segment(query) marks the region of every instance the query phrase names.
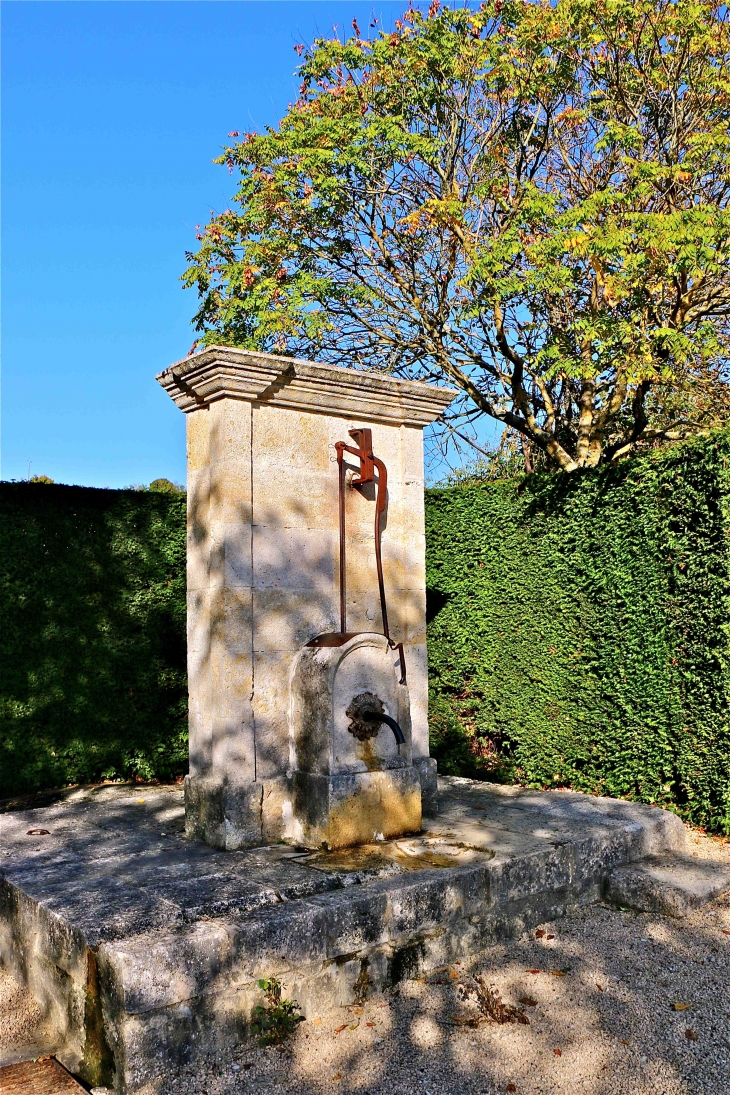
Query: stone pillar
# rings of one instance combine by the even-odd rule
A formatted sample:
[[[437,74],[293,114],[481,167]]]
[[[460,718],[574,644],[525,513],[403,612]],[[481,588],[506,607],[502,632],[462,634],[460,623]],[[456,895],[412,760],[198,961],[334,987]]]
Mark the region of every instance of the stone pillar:
[[[412,761],[420,773],[425,804],[435,791],[435,762],[429,760],[425,615],[424,483],[422,430],[456,396],[453,390],[383,376],[224,347],[213,347],[171,366],[157,378],[187,417],[188,475],[188,636],[190,772],[185,784],[188,832],[218,847],[234,848],[287,834],[277,828],[283,785],[292,772],[291,683],[300,650],[319,634],[339,631],[337,441],[352,443],[347,431],[360,427],[372,429],[373,451],[388,468],[388,505],[382,527],[383,562],[391,636],[404,644],[408,676]],[[346,489],[347,563],[347,631],[376,633],[382,630],[373,536],[374,506],[372,490]]]

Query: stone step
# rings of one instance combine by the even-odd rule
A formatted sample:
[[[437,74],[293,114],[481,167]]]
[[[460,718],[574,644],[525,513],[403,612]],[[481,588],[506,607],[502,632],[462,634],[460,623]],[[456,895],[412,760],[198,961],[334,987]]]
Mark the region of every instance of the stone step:
[[[276,844],[226,853],[180,837],[174,823],[183,819],[180,791],[148,791],[109,789],[90,802],[77,798],[58,807],[0,815],[0,961],[42,1002],[64,1065],[90,1083],[100,1083],[116,1069],[117,1091],[166,1093],[166,1070],[231,1052],[251,1035],[250,1021],[262,999],[258,978],[273,976],[309,1019],[330,1007],[352,1003],[563,915],[568,907],[600,899],[607,874],[623,865],[685,851],[687,834],[679,817],[654,807],[567,792],[540,792],[455,778],[440,780],[440,812],[417,836],[334,852],[310,852]],[[100,1026],[114,1062],[93,1058]],[[168,816],[176,795],[178,818]],[[165,811],[164,835],[157,818]]]
[[[639,862],[617,867],[607,874],[605,896],[612,904],[637,910],[675,917],[683,917],[730,889],[730,868],[711,860],[704,860],[680,853],[650,856]]]

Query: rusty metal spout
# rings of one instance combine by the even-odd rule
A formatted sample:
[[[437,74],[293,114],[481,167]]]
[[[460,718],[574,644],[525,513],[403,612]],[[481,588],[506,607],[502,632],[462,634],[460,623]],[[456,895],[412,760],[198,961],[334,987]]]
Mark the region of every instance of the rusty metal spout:
[[[396,742],[399,746],[406,744],[406,740],[400,727],[397,721],[389,715],[383,712],[381,713],[371,712],[373,713],[365,713],[360,716],[368,721],[380,723],[384,723],[390,727],[394,734]]]

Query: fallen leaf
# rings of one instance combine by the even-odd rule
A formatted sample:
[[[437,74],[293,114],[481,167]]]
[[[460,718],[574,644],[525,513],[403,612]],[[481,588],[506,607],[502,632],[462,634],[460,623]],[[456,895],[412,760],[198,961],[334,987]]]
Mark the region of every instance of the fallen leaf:
[[[538,969],[530,969],[526,971],[530,974],[536,975],[542,972]]]
[[[629,1040],[623,1039],[621,1041],[620,1039],[620,1044],[624,1045],[628,1045],[630,1044]]]
[[[358,1028],[359,1026],[359,1020],[354,1023],[349,1025],[348,1029],[350,1030],[354,1030]]]
[[[671,1006],[674,1011],[680,1012],[689,1009],[690,1005],[684,1003],[674,1002]]]
[[[552,940],[556,937],[552,934],[548,934],[547,936],[547,940]]]
[[[519,998],[519,1003],[520,1003],[526,1006],[532,1007],[537,1005],[537,1001],[533,998],[529,996],[523,996]]]
[[[539,939],[539,938],[543,938],[546,934],[545,930],[541,929],[540,929],[535,932],[535,937]]]
[[[139,799],[135,801],[137,801],[137,804],[143,804],[145,801],[145,799]]]
[[[370,1022],[366,1022],[366,1026],[372,1028],[374,1027],[374,1023]]]
[[[342,1078],[340,1073],[336,1074],[332,1077],[332,1082],[334,1082],[338,1081]]]
[[[253,1066],[253,1062],[247,1062],[243,1064],[244,1071],[245,1070],[250,1070]]]
[[[554,969],[549,972],[554,976],[562,977],[566,976],[567,970],[563,969],[557,970],[559,969]]]
[[[529,1025],[529,1020],[523,1009],[504,1003],[497,989],[486,984],[483,975],[478,975],[473,978],[471,990],[467,990],[467,995],[475,995],[477,1004],[483,1015],[499,1023],[516,1022]]]
[[[39,836],[40,835],[50,835],[50,831],[46,829],[40,828],[32,829],[27,831],[27,835]]]
[[[729,935],[730,937],[730,930],[722,929],[721,929],[723,934]]]
[[[450,968],[448,972],[449,974],[449,978],[453,980],[457,980],[460,974],[454,968]]]
[[[688,1040],[692,1041],[696,1041],[698,1036],[696,1032],[693,1029],[689,1028],[685,1031],[685,1036]]]
[[[553,1049],[554,1055],[555,1055],[559,1057],[562,1056],[562,1051],[559,1049]]]
[[[604,992],[604,988],[600,984],[596,983],[596,987],[600,992]]]
[[[313,1020],[313,1025],[321,1025],[322,1023],[322,1019],[318,1017]]]
[[[334,1029],[334,1034],[338,1034],[345,1030],[348,1024],[346,1023],[344,1024],[343,1024],[339,1027]]]
[[[505,1088],[506,1092],[516,1092],[516,1087],[514,1084],[510,1083]]]

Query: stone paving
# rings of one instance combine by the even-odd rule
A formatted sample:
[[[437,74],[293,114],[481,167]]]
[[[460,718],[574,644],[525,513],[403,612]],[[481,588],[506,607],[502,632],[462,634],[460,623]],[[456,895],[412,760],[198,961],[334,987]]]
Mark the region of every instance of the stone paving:
[[[305,1011],[348,1004],[524,932],[527,928],[600,897],[612,869],[652,856],[683,852],[686,832],[678,817],[655,808],[566,792],[535,792],[453,778],[440,780],[440,811],[419,836],[343,852],[311,853],[282,844],[224,853],[184,838],[182,794],[179,788],[112,786],[74,791],[52,806],[0,814],[0,962],[31,989],[63,1046],[58,1059],[90,1083],[115,1085],[118,1091],[163,1090],[165,1070],[227,1052],[245,1041],[252,1009],[261,1000],[256,978],[275,975]]]

